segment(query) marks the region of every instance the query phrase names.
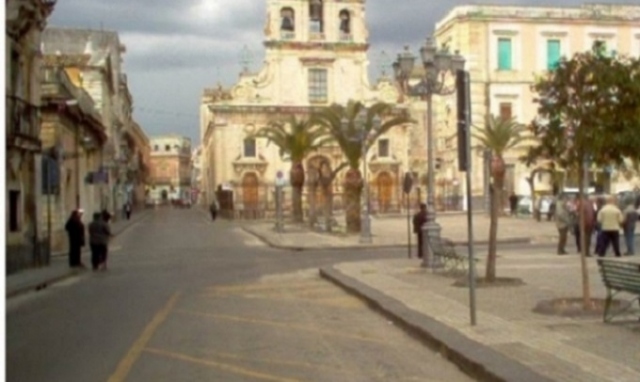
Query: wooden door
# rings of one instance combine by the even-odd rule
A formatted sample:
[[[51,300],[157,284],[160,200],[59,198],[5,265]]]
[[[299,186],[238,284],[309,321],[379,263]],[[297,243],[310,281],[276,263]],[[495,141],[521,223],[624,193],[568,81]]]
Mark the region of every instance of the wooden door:
[[[385,171],[381,173],[377,176],[377,187],[379,212],[383,213],[391,211],[391,203],[393,195],[393,180],[392,175]]]
[[[259,189],[259,183],[257,175],[254,173],[248,173],[243,176],[242,183],[242,187],[243,205],[245,211],[254,210],[258,209],[258,203],[259,197],[258,193]]]

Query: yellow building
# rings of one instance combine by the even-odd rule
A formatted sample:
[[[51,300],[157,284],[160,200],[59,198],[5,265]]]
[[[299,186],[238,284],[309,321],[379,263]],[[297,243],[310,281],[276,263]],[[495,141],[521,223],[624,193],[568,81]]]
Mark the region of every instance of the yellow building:
[[[438,45],[447,47],[452,51],[459,50],[466,60],[471,80],[472,122],[476,125],[482,125],[488,114],[516,118],[520,123],[528,124],[537,116],[537,107],[531,87],[536,76],[552,68],[561,56],[570,57],[575,53],[590,50],[595,41],[603,41],[611,54],[640,56],[640,5],[615,5],[587,4],[575,8],[470,5],[455,7],[436,25],[435,35]],[[449,123],[436,122],[439,153],[443,158],[443,172],[456,179],[464,179],[457,173],[455,139],[455,113],[446,113],[451,109],[455,110],[455,95],[441,98],[437,102],[437,114],[444,117],[448,115]],[[526,179],[532,171],[518,160],[524,148],[513,150],[506,155],[507,169],[505,191],[524,195],[531,193]],[[479,197],[488,193],[486,162],[481,153],[476,152],[473,156],[472,192]],[[549,179],[543,176],[536,180],[536,191],[549,191]],[[629,186],[618,182],[615,174],[613,190]]]
[[[251,135],[272,121],[290,117],[308,118],[310,114],[333,103],[344,104],[351,99],[362,102],[366,105],[379,101],[396,103],[397,91],[389,79],[371,87],[368,78],[368,33],[365,14],[365,0],[325,0],[312,2],[292,0],[267,0],[267,18],[264,33],[266,52],[264,67],[256,74],[245,68],[238,82],[230,90],[221,87],[205,89],[201,103],[202,170],[202,192],[209,200],[218,187],[233,190],[235,207],[240,216],[262,216],[263,212],[274,208],[273,189],[277,174],[281,172],[287,181],[291,163],[280,158],[278,147],[268,144],[267,139],[253,139]],[[394,129],[381,137],[369,151],[366,169],[370,183],[372,205],[375,210],[387,211],[398,209],[402,198],[399,186],[404,172],[408,167],[408,131],[409,126]],[[326,162],[331,168],[337,168],[344,159],[338,147],[326,147],[304,160],[306,168]],[[339,175],[334,184],[334,193],[339,194],[343,178]],[[339,207],[341,200],[338,195],[333,206]]]

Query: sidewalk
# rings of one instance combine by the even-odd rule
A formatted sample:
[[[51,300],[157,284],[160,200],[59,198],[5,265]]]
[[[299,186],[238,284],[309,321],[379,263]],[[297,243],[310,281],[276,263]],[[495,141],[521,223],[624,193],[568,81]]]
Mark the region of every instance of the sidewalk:
[[[581,297],[580,261],[578,255],[560,256],[549,253],[502,252],[498,259],[498,276],[520,278],[526,285],[478,288],[476,292],[477,326],[470,326],[469,289],[464,287],[453,286],[454,278],[419,267],[417,259],[398,259],[343,263],[320,269],[321,275],[363,299],[398,325],[431,346],[471,375],[483,381],[582,381],[640,381],[640,311],[614,319],[613,323],[604,324],[600,315],[572,318],[536,313],[532,310],[540,301],[563,297]],[[607,294],[599,276],[596,261],[588,258],[592,298],[604,298]],[[640,255],[622,260],[640,263]],[[479,261],[477,274],[483,274],[484,262]]]
[[[360,244],[358,234],[330,233],[315,232],[302,225],[286,224],[282,233],[275,232],[275,222],[247,222],[243,224],[243,229],[257,237],[269,245],[276,248],[300,250],[313,249],[364,249],[372,247],[399,247],[408,245],[408,233],[407,217],[388,217],[372,218],[372,233],[373,239],[371,244]],[[558,235],[555,223],[546,221],[538,222],[529,218],[500,217],[498,224],[498,243],[553,243],[557,241]],[[467,214],[442,214],[437,217],[437,221],[442,227],[441,236],[448,238],[459,244],[466,243],[468,235]],[[475,244],[486,244],[488,240],[489,226],[490,220],[488,215],[479,213],[473,214],[474,240]],[[415,234],[411,233],[411,242],[414,247],[417,241]],[[344,217],[339,217],[339,221],[343,223]]]
[[[14,274],[6,275],[5,289],[6,298],[10,298],[26,292],[41,289],[49,285],[75,275],[82,273],[86,271],[71,269],[68,265],[67,252],[54,252],[52,255],[50,265],[43,267],[26,269]],[[121,219],[113,223],[111,227],[113,235],[116,236],[124,231],[134,224],[149,216],[150,210],[143,209],[132,214],[130,220]],[[85,259],[89,252],[86,246],[83,251]]]

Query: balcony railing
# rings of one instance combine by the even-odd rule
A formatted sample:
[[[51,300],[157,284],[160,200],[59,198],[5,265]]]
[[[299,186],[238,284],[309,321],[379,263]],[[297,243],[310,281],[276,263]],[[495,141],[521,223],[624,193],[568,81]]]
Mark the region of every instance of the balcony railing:
[[[294,40],[295,38],[295,32],[287,31],[281,31],[280,34],[282,40]]]
[[[349,33],[340,33],[340,41],[343,42],[352,42],[353,40],[353,35]]]

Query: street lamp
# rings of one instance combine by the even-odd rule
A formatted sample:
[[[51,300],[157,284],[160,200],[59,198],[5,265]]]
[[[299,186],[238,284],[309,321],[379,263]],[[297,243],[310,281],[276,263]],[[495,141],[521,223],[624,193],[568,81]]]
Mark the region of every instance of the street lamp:
[[[368,120],[368,117],[365,109],[362,109],[353,121],[355,129],[355,134],[348,138],[353,142],[359,142],[361,146],[361,151],[363,166],[363,176],[365,195],[365,207],[361,206],[361,222],[360,243],[367,244],[372,243],[371,223],[370,218],[371,213],[370,208],[370,195],[367,165],[367,153],[370,138],[369,133],[377,131],[381,125],[381,118],[376,114]],[[349,121],[346,117],[342,117],[341,122],[343,131],[349,133]],[[367,129],[367,123],[370,123],[370,129]]]
[[[427,109],[426,119],[427,131],[428,180],[427,199],[427,219],[422,228],[422,235],[427,238],[424,242],[423,254],[424,253],[422,267],[433,267],[428,247],[428,238],[434,235],[439,235],[440,227],[435,221],[436,217],[435,208],[435,152],[433,132],[432,95],[449,95],[454,93],[455,86],[447,87],[447,74],[454,76],[457,71],[464,69],[465,60],[458,52],[451,54],[446,46],[438,49],[433,39],[428,37],[424,46],[419,51],[424,68],[424,72],[419,83],[414,86],[409,86],[409,81],[412,75],[414,64],[416,59],[406,47],[404,52],[398,55],[397,61],[393,65],[395,78],[398,82],[403,93],[413,96],[419,96],[426,99]]]

